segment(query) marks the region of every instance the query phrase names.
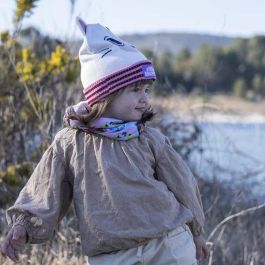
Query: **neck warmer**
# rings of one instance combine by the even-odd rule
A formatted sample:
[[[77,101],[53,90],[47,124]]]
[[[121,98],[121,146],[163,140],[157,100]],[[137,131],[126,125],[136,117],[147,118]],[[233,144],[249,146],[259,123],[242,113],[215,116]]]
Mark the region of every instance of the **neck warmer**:
[[[79,129],[85,132],[99,134],[116,140],[120,140],[124,141],[132,139],[138,137],[144,130],[144,123],[140,122],[133,121],[129,122],[114,118],[102,117],[92,122],[90,126],[88,126],[81,122],[73,119],[70,119],[68,110],[67,108],[64,118],[64,122],[66,125],[76,129]]]

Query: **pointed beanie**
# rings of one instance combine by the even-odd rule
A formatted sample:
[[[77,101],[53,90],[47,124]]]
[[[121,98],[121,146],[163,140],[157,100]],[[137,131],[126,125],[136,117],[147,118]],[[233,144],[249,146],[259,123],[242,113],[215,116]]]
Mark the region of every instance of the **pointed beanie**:
[[[114,92],[138,81],[148,79],[155,80],[156,78],[155,72],[152,63],[140,52],[132,45],[115,36],[109,29],[99,24],[86,24],[81,18],[77,17],[76,21],[84,37],[82,45],[79,51],[79,56],[81,67],[81,81],[84,89],[83,90],[87,103],[90,107],[97,102]]]

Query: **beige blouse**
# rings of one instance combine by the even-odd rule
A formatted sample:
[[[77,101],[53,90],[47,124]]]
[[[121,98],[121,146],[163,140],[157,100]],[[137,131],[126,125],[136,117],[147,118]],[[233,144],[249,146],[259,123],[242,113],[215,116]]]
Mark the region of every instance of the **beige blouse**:
[[[185,223],[189,225],[193,234],[203,231],[204,219],[203,209],[197,183],[191,172],[180,157],[172,147],[168,139],[156,129],[146,126],[145,131],[137,138],[126,141],[118,141],[100,135],[88,134],[81,131],[69,128],[65,128],[58,132],[53,142],[44,154],[27,183],[20,193],[14,205],[7,210],[7,219],[9,226],[19,223],[24,225],[28,233],[30,243],[41,243],[51,238],[57,224],[64,216],[72,201],[74,205],[81,237],[81,241],[84,254],[90,256],[136,247],[153,238],[164,236],[167,232]]]

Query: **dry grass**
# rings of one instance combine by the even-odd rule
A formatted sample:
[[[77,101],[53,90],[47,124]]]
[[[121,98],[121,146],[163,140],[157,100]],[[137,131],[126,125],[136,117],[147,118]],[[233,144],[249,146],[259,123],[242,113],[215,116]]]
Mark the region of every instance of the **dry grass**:
[[[225,186],[215,178],[215,182],[208,181],[198,178],[204,206],[206,218],[206,236],[209,241],[211,253],[210,259],[199,264],[206,265],[264,265],[265,261],[264,248],[265,248],[264,237],[264,217],[265,215],[264,208],[259,207],[255,201],[248,198],[250,192],[241,190],[235,190]],[[79,234],[76,229],[76,219],[73,208],[62,221],[59,228],[52,241],[41,245],[31,245],[26,248],[21,255],[20,265],[72,265],[87,264],[87,258],[82,253]],[[198,104],[204,101],[199,98],[189,98],[176,96],[169,99],[154,99],[154,104],[166,111],[171,111],[175,110],[188,111]],[[216,97],[207,102],[214,105],[218,103],[223,111],[232,111],[247,109],[253,111],[255,106],[247,107],[250,103],[240,101],[236,107],[236,103],[229,99]],[[10,265],[14,264],[12,261],[3,259],[0,254],[0,264]],[[6,231],[0,231],[0,242],[3,238],[3,235]],[[249,212],[253,207],[258,209],[257,210]],[[0,222],[1,220],[1,208],[0,210]],[[169,125],[165,127],[169,130]],[[161,124],[156,125],[161,127]]]
[[[80,238],[79,232],[76,229],[76,218],[74,214],[73,206],[71,206],[70,210],[65,218],[61,221],[59,226],[55,233],[54,237],[46,243],[38,245],[35,244],[27,245],[20,255],[20,260],[19,264],[24,265],[83,265],[87,264],[88,258],[82,254]],[[8,265],[15,264],[9,258],[5,259],[0,255],[0,265]],[[4,239],[4,235],[6,231],[1,235],[0,233],[0,242]],[[6,230],[7,228],[5,224]]]

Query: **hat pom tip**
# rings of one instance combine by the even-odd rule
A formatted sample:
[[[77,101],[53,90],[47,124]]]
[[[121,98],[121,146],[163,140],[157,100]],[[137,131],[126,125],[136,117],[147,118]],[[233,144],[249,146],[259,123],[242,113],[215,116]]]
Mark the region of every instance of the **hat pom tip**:
[[[83,35],[86,35],[86,28],[87,26],[85,22],[78,16],[76,16],[76,22],[80,29]]]

